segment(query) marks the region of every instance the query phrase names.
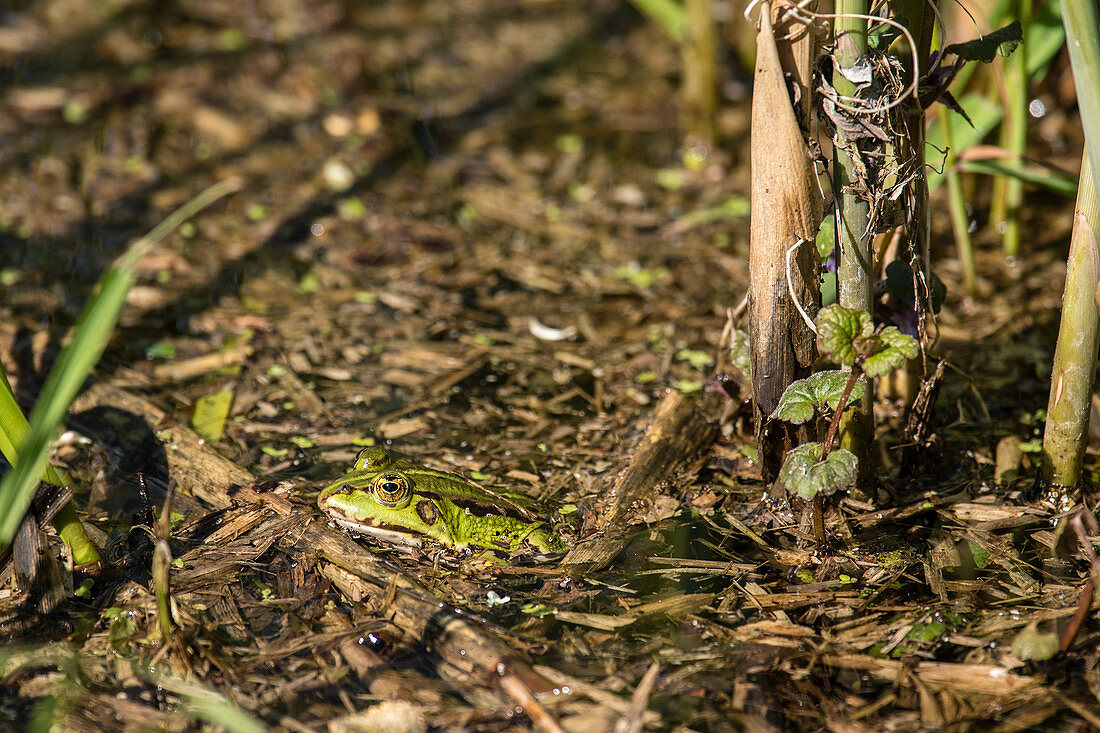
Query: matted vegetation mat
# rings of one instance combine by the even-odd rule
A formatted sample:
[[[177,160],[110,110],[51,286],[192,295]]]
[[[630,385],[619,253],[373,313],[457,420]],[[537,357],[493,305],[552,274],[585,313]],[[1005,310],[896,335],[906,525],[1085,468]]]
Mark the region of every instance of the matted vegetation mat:
[[[1073,502],[1029,494],[1064,274],[1072,202],[1038,196],[1024,218],[1030,249],[1007,264],[978,236],[988,298],[964,299],[945,224],[936,221],[935,269],[950,287],[935,351],[948,358],[926,448],[901,468],[901,404],[880,401],[881,485],[874,496],[849,496],[828,509],[829,551],[815,551],[804,508],[768,497],[753,460],[751,414],[724,333],[747,289],[747,88],[744,75],[729,71],[720,149],[684,164],[674,103],[677,48],[623,4],[463,2],[102,3],[58,0],[19,3],[2,18],[0,93],[0,356],[27,406],[99,274],[126,245],[188,197],[223,177],[239,176],[244,186],[147,256],[114,340],[74,414],[58,455],[83,479],[76,500],[111,567],[73,570],[52,533],[42,557],[68,599],[9,580],[0,592],[5,649],[0,654],[0,726],[92,730],[426,730],[1100,730],[1099,631],[1092,608],[1075,620],[1090,565],[1067,518]],[[344,473],[363,444],[386,445],[418,462],[528,494],[571,544],[590,540],[670,389],[716,429],[635,507],[613,560],[595,566],[529,558],[497,563],[429,546],[404,552],[355,538],[327,522],[315,505],[317,491]],[[154,593],[155,517],[138,479],[158,511],[170,491],[171,632],[164,642]],[[199,402],[225,392],[233,403],[221,438],[200,441],[190,420]],[[1046,125],[1047,156],[1074,169],[1080,141]],[[1076,624],[1068,650],[1040,663],[1023,644],[1055,644]]]

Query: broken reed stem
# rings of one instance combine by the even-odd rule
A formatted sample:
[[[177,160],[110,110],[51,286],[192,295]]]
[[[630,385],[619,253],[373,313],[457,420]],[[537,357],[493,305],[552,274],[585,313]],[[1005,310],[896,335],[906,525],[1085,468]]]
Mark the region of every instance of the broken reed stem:
[[[1100,257],[1095,226],[1100,218],[1088,152],[1083,155],[1077,202],[1071,239],[1060,324],[1053,365],[1042,451],[1041,479],[1049,485],[1074,488],[1080,479],[1087,438],[1100,325],[1095,297],[1100,278]]]
[[[160,539],[156,544],[153,557],[152,574],[157,607],[157,618],[162,641],[166,644],[170,641],[172,634],[172,626],[170,602],[169,576],[172,559],[171,552],[166,540]]]

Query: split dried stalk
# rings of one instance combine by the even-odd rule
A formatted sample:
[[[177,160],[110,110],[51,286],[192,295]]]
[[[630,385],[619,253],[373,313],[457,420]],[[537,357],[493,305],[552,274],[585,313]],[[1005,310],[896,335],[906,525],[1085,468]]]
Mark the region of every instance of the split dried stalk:
[[[784,455],[799,440],[784,424],[767,422],[787,387],[797,379],[807,376],[816,354],[814,335],[801,318],[788,293],[788,280],[803,309],[813,318],[819,306],[817,251],[811,245],[800,246],[792,268],[787,268],[786,251],[798,241],[814,242],[821,219],[821,198],[812,157],[798,121],[808,119],[809,87],[813,41],[811,30],[790,19],[779,20],[773,28],[773,18],[787,7],[780,4],[774,12],[770,2],[761,2],[751,124],[752,189],[751,194],[749,306],[756,436],[766,480],[776,477]],[[797,110],[792,104],[787,88],[788,76],[802,90]]]

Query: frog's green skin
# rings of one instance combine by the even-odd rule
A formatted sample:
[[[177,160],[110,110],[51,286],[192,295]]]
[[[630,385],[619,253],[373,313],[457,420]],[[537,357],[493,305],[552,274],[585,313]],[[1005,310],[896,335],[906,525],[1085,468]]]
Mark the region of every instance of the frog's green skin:
[[[565,552],[567,548],[558,535],[536,516],[517,504],[488,490],[457,474],[433,470],[405,459],[393,456],[382,447],[372,447],[360,452],[351,470],[320,492],[317,500],[319,508],[342,526],[392,543],[419,546],[426,540],[456,549],[481,548],[509,554],[532,550],[543,554]]]

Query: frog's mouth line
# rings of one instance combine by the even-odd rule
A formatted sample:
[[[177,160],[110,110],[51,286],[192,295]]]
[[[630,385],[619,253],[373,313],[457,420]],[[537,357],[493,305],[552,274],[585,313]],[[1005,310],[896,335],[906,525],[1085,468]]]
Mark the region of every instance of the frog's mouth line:
[[[356,532],[367,534],[386,542],[402,544],[419,547],[423,544],[421,538],[398,526],[381,523],[373,524],[334,517],[333,520],[339,525]]]

